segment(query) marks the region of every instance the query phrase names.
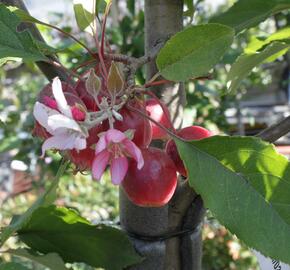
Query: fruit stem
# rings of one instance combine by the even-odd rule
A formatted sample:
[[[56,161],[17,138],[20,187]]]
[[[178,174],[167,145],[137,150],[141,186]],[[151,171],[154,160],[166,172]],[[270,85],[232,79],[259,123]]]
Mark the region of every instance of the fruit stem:
[[[154,75],[153,76],[146,84],[151,84],[153,82],[161,75],[160,72],[158,72]]]
[[[146,83],[144,85],[145,88],[148,88],[152,86],[156,86],[168,83],[172,83],[172,81],[168,80],[161,80],[157,81]]]
[[[128,109],[139,114],[143,117],[154,123],[154,124],[160,128],[172,137],[176,138],[177,139],[181,140],[185,142],[186,140],[182,138],[173,132],[169,129],[168,129],[153,119],[145,113],[144,113],[138,109],[137,109],[133,107],[128,104],[126,105]]]
[[[110,9],[112,2],[113,1],[109,1],[107,4],[105,11],[104,18],[102,24],[101,42],[100,55],[101,55],[103,59],[104,57],[104,50],[105,36],[105,32],[107,17],[110,10]]]
[[[166,111],[165,105],[161,102],[160,101],[156,95],[152,92],[150,91],[146,91],[145,93],[155,99],[161,107],[164,114],[166,118],[166,119],[170,124],[171,129],[175,132],[176,131],[171,121],[170,114],[169,116],[167,109]]]

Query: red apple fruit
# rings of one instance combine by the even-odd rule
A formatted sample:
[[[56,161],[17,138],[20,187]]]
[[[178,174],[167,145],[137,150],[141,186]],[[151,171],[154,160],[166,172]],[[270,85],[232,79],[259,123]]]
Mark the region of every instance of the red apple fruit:
[[[146,102],[146,110],[149,116],[154,120],[159,123],[166,128],[170,129],[171,125],[170,120],[170,115],[169,111],[165,105],[161,106],[159,102],[155,99],[151,98],[153,99],[148,99]],[[149,123],[151,123],[152,131],[152,139],[166,139],[167,137],[167,133],[162,129],[152,122]],[[166,111],[163,111],[163,107],[164,109]]]
[[[177,130],[177,135],[184,139],[189,140],[197,140],[202,139],[208,137],[212,135],[211,132],[204,128],[199,126],[191,126],[183,128],[178,131]],[[187,177],[187,172],[185,168],[184,164],[179,155],[175,142],[172,139],[167,142],[165,150],[166,152],[170,157],[173,161],[176,166],[178,172],[182,175],[186,177]]]
[[[146,149],[142,149],[142,153],[144,160],[144,164],[143,168],[139,170],[135,160],[130,160],[127,174],[122,184],[123,187],[129,199],[136,205],[144,207],[160,207],[166,204],[172,197],[176,188],[177,180],[176,168],[173,162],[165,152],[156,148],[150,147]]]

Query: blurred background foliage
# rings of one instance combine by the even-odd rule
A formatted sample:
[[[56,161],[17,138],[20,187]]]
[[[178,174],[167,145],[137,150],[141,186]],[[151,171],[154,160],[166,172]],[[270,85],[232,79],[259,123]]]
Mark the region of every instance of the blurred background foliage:
[[[16,160],[20,163],[30,184],[18,192],[13,192],[13,188],[4,185],[5,179],[15,176],[19,167],[9,170],[6,176],[3,168],[0,178],[2,197],[0,216],[0,226],[7,225],[12,215],[22,213],[36,198],[39,193],[43,191],[56,172],[60,157],[57,153],[51,153],[44,159],[39,159],[41,141],[32,136],[34,121],[32,115],[32,109],[37,97],[38,93],[47,82],[45,78],[32,63],[23,63],[18,61],[5,63],[0,69],[0,124],[0,159],[2,166],[10,167],[11,161]],[[272,33],[278,28],[288,23],[287,14],[282,14],[268,20],[259,26],[239,35],[231,49],[210,76],[211,80],[203,80],[186,83],[187,103],[185,115],[185,124],[197,124],[208,128],[214,131],[228,133],[231,129],[224,112],[236,102],[239,95],[225,95],[226,73],[233,62],[253,36],[265,37]],[[73,167],[63,176],[60,186],[58,204],[72,207],[81,212],[83,216],[96,223],[102,221],[118,222],[118,189],[111,184],[106,177],[99,183],[93,182],[89,175],[72,175]],[[222,227],[208,214],[204,227],[204,250],[203,261],[204,269],[218,270],[223,269],[257,269],[256,261],[245,246]],[[114,1],[107,31],[107,37],[114,51],[138,57],[144,55],[144,15],[142,1],[129,0],[125,1]],[[39,28],[48,43],[60,49],[59,58],[66,67],[72,68],[85,61],[88,57],[78,45],[56,32],[41,26]],[[225,1],[217,7],[213,7],[208,1],[196,0],[195,4],[196,10],[192,20],[186,16],[184,20],[185,25],[207,22],[213,13],[220,12],[229,7],[234,1]],[[72,17],[58,11],[49,14],[49,20],[51,24],[60,25],[62,29],[75,35],[88,44],[93,44],[91,38],[84,33],[80,34]],[[257,69],[244,81],[239,94],[245,93],[247,88],[253,84],[264,90],[273,79],[266,67]],[[137,83],[144,83],[144,70],[140,69],[137,75]],[[6,245],[12,247],[18,244],[16,239],[10,239]],[[91,269],[80,265],[75,265],[73,269]],[[27,264],[32,269],[38,269],[38,266]],[[284,57],[273,64],[285,61]],[[65,1],[71,6],[73,1]],[[282,80],[282,86],[287,83]],[[11,258],[17,262],[18,258]],[[5,256],[1,259],[10,259]]]

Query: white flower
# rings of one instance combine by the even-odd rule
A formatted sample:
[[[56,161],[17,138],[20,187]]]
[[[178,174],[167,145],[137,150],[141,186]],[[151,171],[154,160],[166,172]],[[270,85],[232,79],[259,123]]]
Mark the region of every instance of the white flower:
[[[51,108],[39,102],[36,102],[33,112],[34,117],[38,121],[40,125],[44,127],[52,136],[45,140],[42,146],[42,156],[44,156],[46,150],[51,149],[65,150],[72,149],[81,150],[86,148],[86,141],[87,133],[73,118],[72,114],[71,109],[66,100],[63,92],[61,82],[57,76],[53,81],[52,86],[52,92],[57,104],[57,110]]]

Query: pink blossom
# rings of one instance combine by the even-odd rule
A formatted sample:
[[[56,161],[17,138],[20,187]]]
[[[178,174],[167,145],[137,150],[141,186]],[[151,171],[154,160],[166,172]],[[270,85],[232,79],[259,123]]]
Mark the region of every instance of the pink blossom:
[[[35,118],[39,123],[39,124],[45,128],[47,132],[51,134],[52,136],[45,140],[42,146],[42,156],[44,156],[45,151],[49,149],[53,149],[64,150],[72,149],[81,150],[86,148],[86,138],[88,134],[87,130],[78,123],[74,118],[75,113],[68,104],[65,98],[59,78],[54,78],[52,85],[52,90],[55,100],[48,97],[45,100],[46,105],[40,102],[36,102],[33,112]]]
[[[107,166],[110,165],[110,169],[111,177],[113,184],[117,185],[121,183],[126,175],[128,168],[128,158],[132,158],[136,160],[138,169],[142,168],[144,164],[144,160],[141,152],[139,148],[122,132],[118,130],[114,129],[108,129],[100,138],[96,146],[96,152],[95,158],[93,162],[92,169],[92,174],[94,179],[99,180],[103,174]]]

